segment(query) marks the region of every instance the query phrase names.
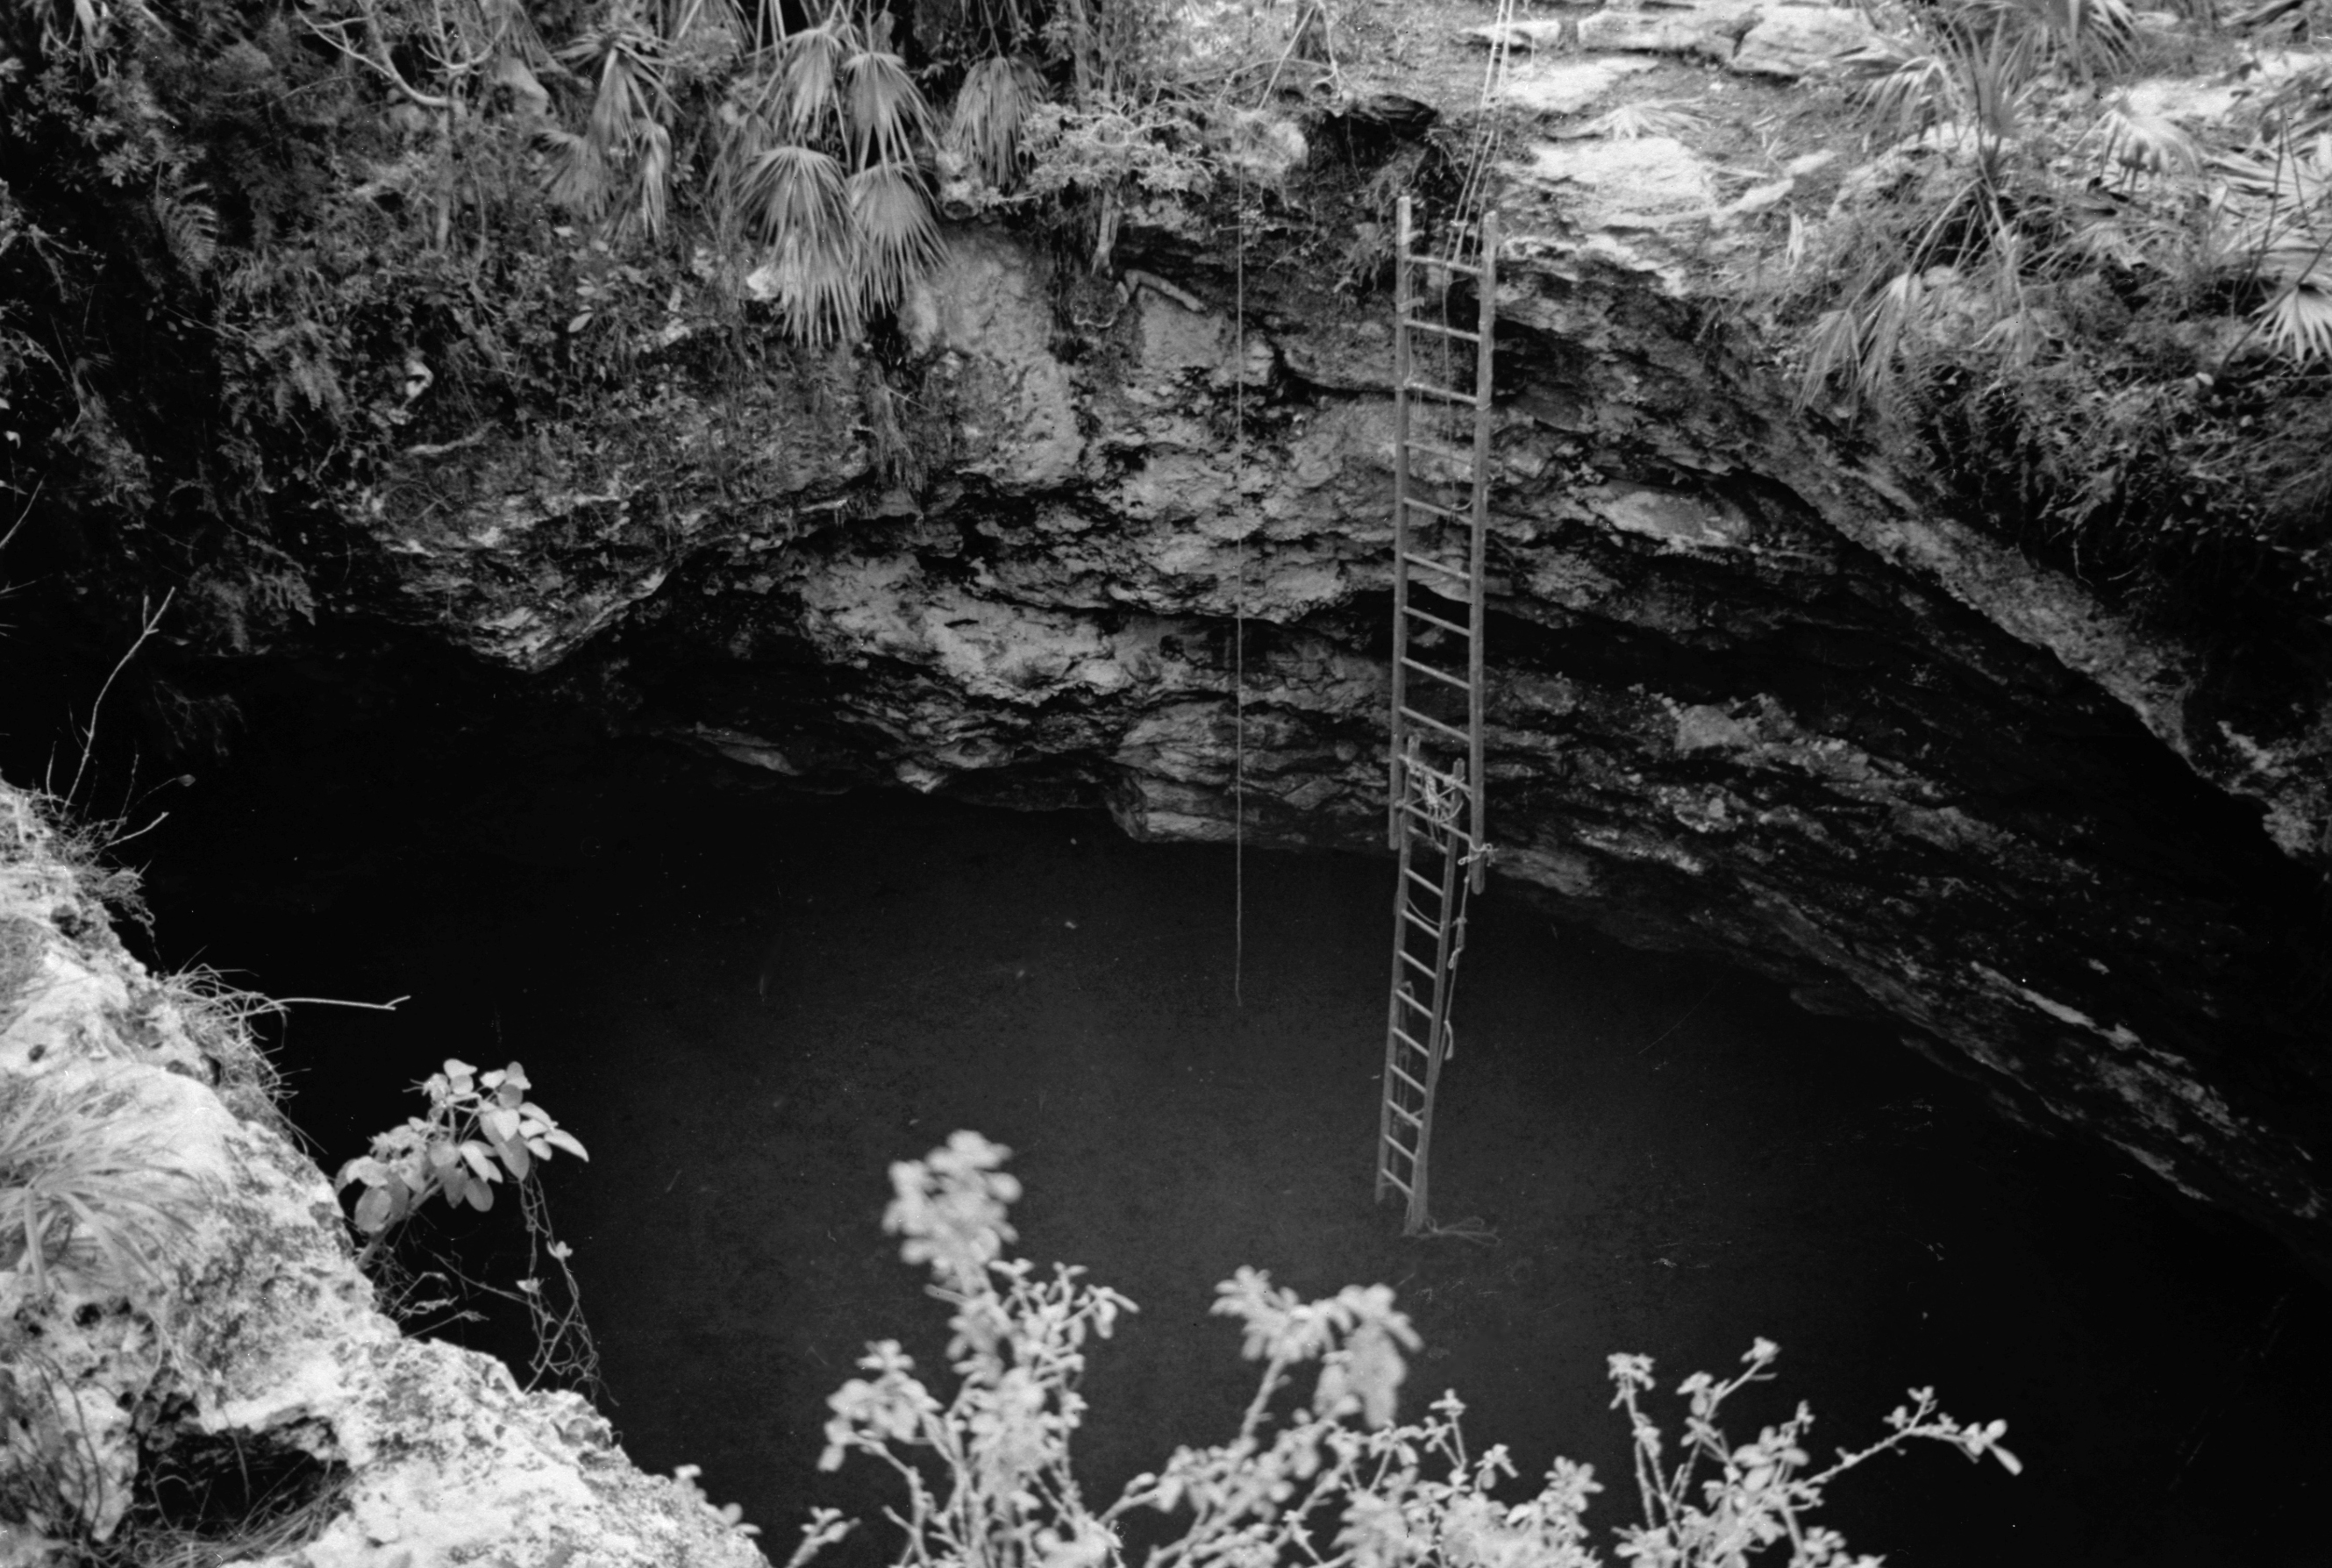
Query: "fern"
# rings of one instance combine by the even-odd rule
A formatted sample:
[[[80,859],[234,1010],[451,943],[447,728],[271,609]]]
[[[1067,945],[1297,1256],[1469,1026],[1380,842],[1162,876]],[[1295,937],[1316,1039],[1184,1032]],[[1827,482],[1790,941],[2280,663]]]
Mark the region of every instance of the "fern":
[[[168,184],[158,180],[150,203],[169,253],[190,277],[199,278],[213,265],[218,252],[218,221],[216,212],[205,198],[208,186],[201,181],[191,182],[174,189]]]

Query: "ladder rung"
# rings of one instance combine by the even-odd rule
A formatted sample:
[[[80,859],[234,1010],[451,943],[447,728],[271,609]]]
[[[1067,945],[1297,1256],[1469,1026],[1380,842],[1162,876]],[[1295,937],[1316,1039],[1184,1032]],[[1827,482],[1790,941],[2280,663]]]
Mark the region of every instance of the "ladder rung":
[[[1477,408],[1482,406],[1481,400],[1477,396],[1426,383],[1409,381],[1400,384],[1400,390],[1412,395],[1426,397]]]
[[[1404,606],[1407,614],[1420,619],[1456,636],[1470,637],[1472,634],[1470,629],[1412,606]]]
[[[1470,522],[1472,517],[1471,509],[1462,512],[1412,497],[1403,496],[1400,503],[1409,509],[1425,512],[1453,521]]]
[[[1470,737],[1464,731],[1444,722],[1421,713],[1405,706],[1400,710],[1400,717],[1422,722],[1438,730],[1458,741],[1470,745]]]
[[[1426,1003],[1404,987],[1395,993],[1402,999],[1406,1001],[1419,1013],[1430,1018],[1432,1015],[1432,1009]]]
[[[1381,1164],[1379,1173],[1380,1179],[1400,1188],[1404,1194],[1410,1194],[1412,1190],[1410,1184],[1392,1172],[1390,1168]]]
[[[1436,923],[1427,921],[1405,906],[1402,913],[1405,918],[1433,937],[1437,942],[1441,939],[1443,933],[1441,928]]]
[[[1412,1125],[1421,1129],[1425,1124],[1421,1117],[1397,1104],[1388,1102],[1387,1107],[1393,1114],[1405,1120]]]
[[[1401,662],[1407,667],[1428,674],[1461,691],[1471,692],[1470,682],[1403,655]],[[1410,770],[1419,770],[1412,763]]]
[[[1431,980],[1438,979],[1435,970],[1411,955],[1404,948],[1400,950],[1400,958]]]
[[[1448,567],[1410,551],[1402,551],[1401,556],[1403,560],[1412,565],[1438,573],[1465,587],[1469,596],[1472,590],[1472,581],[1467,573]]]
[[[1442,893],[1440,884],[1411,868],[1404,867],[1404,875],[1439,897]]]
[[[1409,317],[1403,318],[1402,325],[1411,330],[1422,330],[1469,342],[1480,342],[1480,336],[1477,332],[1452,327],[1440,323]]]
[[[1389,1065],[1388,1069],[1422,1095],[1425,1091],[1425,1085],[1399,1066]],[[1393,1032],[1421,1054],[1429,1056],[1429,1052],[1396,1027]]]
[[[1402,813],[1426,824],[1437,832],[1444,834],[1470,846],[1473,842],[1470,834],[1455,824],[1427,814],[1412,805],[1403,803],[1400,808]]]

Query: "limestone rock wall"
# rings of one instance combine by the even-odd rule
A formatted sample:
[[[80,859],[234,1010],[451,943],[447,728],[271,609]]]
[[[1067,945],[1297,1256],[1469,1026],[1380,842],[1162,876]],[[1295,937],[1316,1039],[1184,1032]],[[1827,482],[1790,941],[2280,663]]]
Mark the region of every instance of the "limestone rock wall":
[[[2222,722],[2208,659],[2140,634],[2089,595],[1926,504],[1909,483],[1797,421],[1752,348],[1733,346],[1629,219],[1573,202],[1515,241],[1503,290],[1492,566],[1490,814],[1504,886],[1642,942],[1707,948],[1790,982],[1811,1005],[1898,1018],[1911,1041],[1989,1085],[2013,1113],[2104,1137],[2186,1191],[2241,1209],[2325,1263],[2332,1239],[2318,1152],[2332,1145],[2332,1073],[2310,989],[2326,915],[2313,889],[2327,818],[2321,716],[2263,740]],[[680,385],[644,390],[622,420],[535,441],[433,459],[427,507],[384,491],[351,525],[376,586],[346,601],[523,670],[556,669],[620,724],[679,739],[815,789],[895,784],[1024,807],[1100,800],[1137,837],[1228,837],[1235,739],[1243,733],[1251,836],[1279,844],[1367,847],[1381,837],[1392,411],[1383,301],[1353,301],[1299,263],[1260,260],[1235,282],[1217,236],[1133,219],[1110,280],[1074,274],[994,230],[953,232],[949,262],[902,312],[906,356],[880,386],[840,357],[712,406]]]

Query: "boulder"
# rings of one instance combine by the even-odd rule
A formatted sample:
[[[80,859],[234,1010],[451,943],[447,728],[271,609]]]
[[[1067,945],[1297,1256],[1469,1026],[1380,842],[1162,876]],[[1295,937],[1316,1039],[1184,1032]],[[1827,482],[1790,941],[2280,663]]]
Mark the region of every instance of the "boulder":
[[[1766,12],[1748,32],[1726,64],[1733,72],[1792,81],[1828,69],[1835,59],[1875,42],[1878,36],[1858,13],[1849,8],[1781,6]]]
[[[1529,60],[1516,64],[1508,72],[1496,100],[1505,105],[1539,114],[1574,114],[1582,112],[1601,100],[1625,75],[1651,69],[1655,62],[1648,59],[1619,57],[1586,61],[1573,60],[1543,64]]]
[[[1722,62],[1731,60],[1738,38],[1754,24],[1758,12],[1754,5],[1720,2],[1663,12],[1606,10],[1582,19],[1578,24],[1578,42],[1583,51],[1696,55]]]
[[[1572,40],[1572,32],[1576,24],[1566,18],[1548,17],[1471,27],[1459,34],[1460,40],[1493,48],[1503,47],[1519,51],[1553,50],[1566,47]]]

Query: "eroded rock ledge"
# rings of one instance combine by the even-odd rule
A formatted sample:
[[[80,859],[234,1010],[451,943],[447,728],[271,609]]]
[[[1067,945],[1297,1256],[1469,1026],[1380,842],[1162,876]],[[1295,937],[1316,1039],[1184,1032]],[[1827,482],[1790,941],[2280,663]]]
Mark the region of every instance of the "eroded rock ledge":
[[[0,1563],[32,1568],[62,1539],[111,1541],[130,1509],[142,1468],[209,1458],[272,1476],[299,1506],[289,1518],[200,1544],[267,1568],[431,1568],[464,1562],[759,1568],[760,1552],[687,1481],[642,1475],[616,1446],[608,1424],[578,1395],[523,1392],[500,1361],[434,1341],[410,1338],[375,1308],[329,1182],[280,1128],[246,1073],[252,1044],[185,983],[151,975],[115,939],[105,912],[27,798],[0,783],[0,1182],[32,1193],[44,1232],[35,1254],[12,1229],[0,1241]]]

